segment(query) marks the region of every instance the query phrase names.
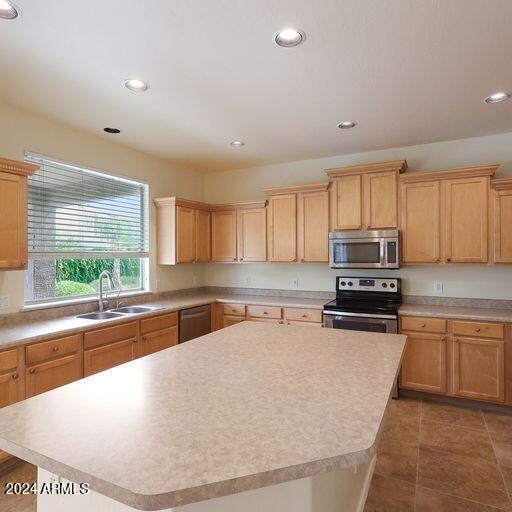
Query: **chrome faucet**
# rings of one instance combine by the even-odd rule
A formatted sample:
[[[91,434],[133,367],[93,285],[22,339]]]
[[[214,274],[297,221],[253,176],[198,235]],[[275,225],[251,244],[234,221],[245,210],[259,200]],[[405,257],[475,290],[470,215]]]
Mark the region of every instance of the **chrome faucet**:
[[[107,298],[107,293],[105,293],[105,297],[104,299],[103,286],[103,279],[106,278],[108,279],[112,291],[115,287],[113,279],[112,274],[106,270],[103,270],[99,276],[99,311],[104,311],[105,307],[105,303]]]

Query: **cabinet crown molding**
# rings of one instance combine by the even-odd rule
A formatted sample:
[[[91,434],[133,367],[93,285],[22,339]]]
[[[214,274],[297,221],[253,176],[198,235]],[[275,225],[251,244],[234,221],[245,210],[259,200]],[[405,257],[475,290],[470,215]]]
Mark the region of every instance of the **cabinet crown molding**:
[[[10,159],[4,158],[0,158],[0,171],[2,171],[25,176],[30,176],[36,172],[39,168],[39,165],[31,164]]]
[[[494,175],[500,164],[491,164],[489,165],[479,166],[459,168],[445,170],[423,171],[413,172],[402,174],[399,178],[401,182],[410,182],[427,181],[443,179],[472,178],[490,176]]]
[[[264,193],[268,196],[273,196],[278,195],[298,193],[305,192],[316,192],[327,191],[329,187],[330,183],[328,182],[319,182],[321,183],[316,183],[301,185],[294,186],[276,187],[264,189]]]
[[[266,206],[266,200],[250,202],[239,202],[216,204],[211,204],[175,197],[166,197],[164,198],[157,198],[153,199],[154,203],[157,207],[166,206],[177,206],[209,212],[218,211],[232,210],[245,209],[262,208]]]
[[[267,201],[263,199],[262,201],[242,202],[231,203],[209,204],[210,211],[214,212],[217,211],[240,210],[252,209],[265,208]]]
[[[503,178],[499,179],[491,180],[491,185],[494,189],[499,190],[501,190],[512,189],[512,177],[510,178]]]
[[[394,161],[388,161],[369,164],[365,164],[336,168],[325,169],[324,172],[331,178],[339,177],[356,174],[360,174],[380,172],[387,172],[394,171],[400,173],[404,172],[407,168],[407,160],[396,160]]]

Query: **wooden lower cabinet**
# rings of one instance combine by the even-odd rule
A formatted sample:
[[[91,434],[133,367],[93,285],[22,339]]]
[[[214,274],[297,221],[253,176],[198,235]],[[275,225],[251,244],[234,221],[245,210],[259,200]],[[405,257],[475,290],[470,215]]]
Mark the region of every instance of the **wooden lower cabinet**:
[[[169,348],[178,344],[178,326],[176,325],[165,329],[144,334],[141,339],[141,351],[143,356],[147,355]]]
[[[416,333],[404,332],[408,337],[401,372],[400,383],[401,387],[416,390],[438,393],[442,393],[446,392],[446,336],[442,334]]]
[[[504,401],[505,376],[504,341],[464,337],[454,337],[453,344],[453,392],[455,396],[500,402]]]
[[[137,339],[133,338],[109,344],[92,349],[84,351],[84,376],[88,376],[111,368],[130,361],[136,357],[136,347]]]
[[[26,397],[28,398],[75,381],[82,377],[81,361],[79,355],[75,354],[32,366],[26,369]]]
[[[246,317],[238,316],[224,315],[223,320],[222,326],[223,328],[231,326],[244,321]]]

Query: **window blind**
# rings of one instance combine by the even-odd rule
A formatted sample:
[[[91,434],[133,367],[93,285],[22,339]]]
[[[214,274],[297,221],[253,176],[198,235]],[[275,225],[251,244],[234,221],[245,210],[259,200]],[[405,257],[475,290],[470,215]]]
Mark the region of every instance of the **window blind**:
[[[115,258],[148,257],[148,185],[39,156],[30,154],[24,160],[41,166],[39,170],[29,178],[28,201],[28,241],[30,257],[35,259],[72,258]]]

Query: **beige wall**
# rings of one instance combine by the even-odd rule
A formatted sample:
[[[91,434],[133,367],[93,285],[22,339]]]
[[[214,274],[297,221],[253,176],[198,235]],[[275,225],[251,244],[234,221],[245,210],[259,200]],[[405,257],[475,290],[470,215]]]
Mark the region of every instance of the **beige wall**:
[[[26,151],[34,152],[113,173],[146,181],[150,187],[150,197],[177,195],[199,200],[203,199],[203,176],[185,168],[179,167],[161,159],[134,150],[113,141],[101,136],[96,136],[37,116],[20,109],[0,103],[0,156],[22,160]],[[153,257],[150,257],[150,287],[154,289],[157,282],[160,290],[176,289],[201,285],[204,277],[204,265],[185,265],[177,267],[158,267]],[[4,313],[17,310],[23,303],[23,271],[0,272],[0,295],[10,295],[11,308],[0,312]],[[155,255],[155,209],[151,202],[150,221],[150,253]]]
[[[205,200],[215,202],[256,200],[264,197],[262,189],[268,187],[326,181],[325,168],[406,158],[410,171],[431,170],[491,163],[500,163],[502,167],[496,176],[512,175],[512,133],[399,148],[273,165],[209,174],[205,176]],[[244,286],[280,289],[292,289],[293,278],[299,278],[299,289],[314,290],[333,290],[335,275],[396,275],[404,278],[404,293],[412,295],[433,295],[433,281],[443,281],[443,296],[512,299],[512,266],[455,266],[451,267],[431,266],[406,267],[395,272],[385,271],[337,271],[329,269],[328,265],[292,264],[217,264],[206,267],[205,283],[214,286]]]

